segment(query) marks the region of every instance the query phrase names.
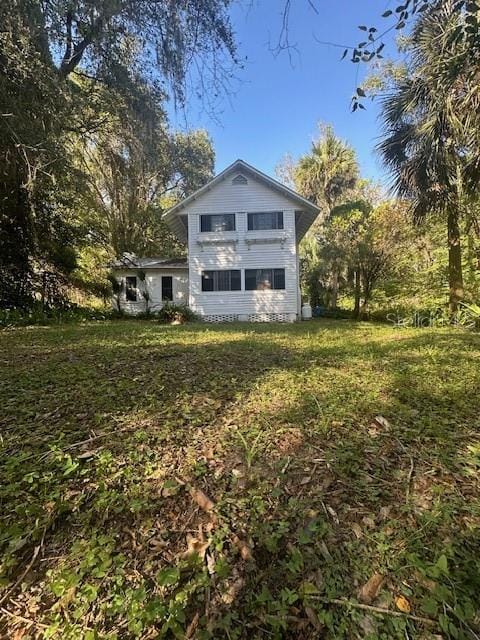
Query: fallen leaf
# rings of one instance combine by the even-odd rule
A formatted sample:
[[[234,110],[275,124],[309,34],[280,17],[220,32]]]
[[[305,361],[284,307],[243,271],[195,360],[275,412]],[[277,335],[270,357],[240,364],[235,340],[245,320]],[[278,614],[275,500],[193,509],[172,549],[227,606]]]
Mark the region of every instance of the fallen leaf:
[[[228,605],[232,604],[237,596],[243,588],[245,582],[242,577],[239,577],[233,581],[222,595],[221,598],[224,603]]]
[[[360,589],[358,593],[358,598],[362,603],[367,604],[371,604],[376,598],[379,590],[384,580],[384,576],[378,573],[374,573],[371,577]]]
[[[196,538],[190,534],[187,534],[187,550],[183,553],[184,557],[191,557],[196,555],[203,560],[205,556],[207,550],[210,544],[210,540],[203,540]]]
[[[340,524],[338,516],[334,509],[328,505],[326,505],[326,508],[328,512],[332,517],[336,525]]]
[[[321,541],[319,547],[322,554],[327,561],[331,561],[332,559],[332,557],[329,551],[327,546],[324,541]]]
[[[161,490],[161,495],[164,497],[170,497],[176,495],[179,491],[180,487],[176,481],[174,480],[166,480]]]
[[[193,637],[198,626],[200,616],[198,612],[196,612],[192,620],[189,624],[187,628],[185,633],[185,637],[188,639]]]
[[[411,609],[411,607],[409,601],[403,596],[398,596],[395,601],[395,604],[397,608],[401,611],[405,613],[410,613]]]
[[[391,506],[383,506],[385,507],[381,507],[380,511],[379,516],[381,520],[385,520],[389,519],[391,510]]]
[[[50,514],[54,511],[55,507],[55,502],[53,501],[48,501],[44,506],[45,510]]]
[[[321,486],[322,490],[327,490],[335,481],[333,477],[329,476],[330,477],[327,477],[322,481]]]
[[[363,523],[369,528],[374,528],[375,526],[375,521],[370,517],[364,517],[362,520]]]
[[[85,451],[78,454],[77,458],[80,459],[88,459],[92,457],[99,451],[104,447],[99,447],[99,448],[92,450]]]
[[[214,575],[216,572],[216,562],[214,557],[212,553],[210,552],[206,554],[206,559],[207,569],[210,575]]]
[[[207,447],[205,451],[205,456],[207,460],[212,460],[215,458],[215,454],[214,447],[210,446],[211,447]]]
[[[233,543],[240,552],[240,554],[243,560],[247,561],[253,558],[251,550],[249,546],[245,541],[241,539],[236,535],[233,538]]]
[[[208,534],[212,533],[212,532],[215,527],[215,523],[214,521],[210,521],[204,525],[205,532]]]
[[[380,415],[376,415],[374,419],[377,424],[382,427],[386,429],[390,429],[391,425],[389,421],[384,417]]]
[[[147,543],[154,549],[163,549],[169,546],[169,542],[166,541],[162,539],[152,539]]]
[[[359,617],[358,623],[365,635],[371,637],[378,637],[377,630],[378,624],[374,617],[369,615],[364,615]]]
[[[305,606],[305,612],[310,623],[315,629],[316,631],[320,631],[322,628],[322,624],[319,619],[316,613],[311,607],[307,606]]]
[[[207,512],[212,511],[215,505],[213,501],[202,491],[198,489],[192,488],[190,492],[193,499],[201,509]]]

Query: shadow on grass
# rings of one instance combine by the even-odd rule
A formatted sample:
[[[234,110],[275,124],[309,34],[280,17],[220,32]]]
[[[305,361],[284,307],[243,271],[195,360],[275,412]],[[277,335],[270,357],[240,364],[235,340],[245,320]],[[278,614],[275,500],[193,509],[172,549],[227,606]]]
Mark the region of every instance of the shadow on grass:
[[[113,598],[113,583],[83,562],[103,534],[109,539],[111,560],[124,553],[123,570],[133,575],[120,590],[125,606],[113,617],[123,622],[130,590],[141,585],[151,596],[159,590],[154,577],[159,568],[180,564],[187,533],[212,524],[211,516],[198,510],[177,478],[201,489],[218,503],[217,546],[232,568],[225,578],[212,578],[212,585],[200,584],[185,606],[188,623],[198,612],[217,625],[215,638],[229,635],[222,629],[227,608],[220,594],[243,581],[230,603],[234,618],[229,624],[244,629],[239,637],[254,637],[259,625],[276,634],[275,617],[287,624],[289,638],[307,637],[304,609],[283,590],[299,593],[302,581],[311,581],[325,597],[353,596],[374,570],[389,574],[386,592],[401,593],[402,581],[422,580],[408,597],[420,607],[430,580],[447,589],[433,567],[441,555],[447,554],[455,590],[444,595],[448,603],[458,596],[467,601],[478,581],[470,563],[477,546],[470,531],[474,500],[478,501],[478,482],[465,466],[465,446],[478,435],[478,406],[472,393],[480,384],[478,337],[460,332],[396,332],[383,327],[339,321],[298,326],[162,327],[136,323],[52,330],[15,337],[7,347],[8,370],[1,392],[5,433],[1,503],[6,575],[11,585],[31,558],[32,544],[43,537],[45,561],[29,581],[34,592],[49,568],[55,577],[68,570],[78,592],[84,583],[96,583],[107,601]],[[325,632],[351,622],[345,612],[317,610]],[[239,536],[250,542],[256,565],[239,557],[234,540]],[[42,620],[52,621],[51,592],[41,590]],[[92,602],[84,611],[96,614],[101,632],[115,628]],[[75,603],[67,604],[60,623],[65,624]],[[187,571],[173,590],[194,580]],[[68,448],[92,436],[105,435],[72,449]],[[206,615],[206,598],[210,588],[215,590]],[[377,415],[385,416],[389,423],[374,422]],[[398,630],[380,629],[394,638]],[[57,600],[66,595],[58,586]],[[271,594],[260,598],[264,586]]]

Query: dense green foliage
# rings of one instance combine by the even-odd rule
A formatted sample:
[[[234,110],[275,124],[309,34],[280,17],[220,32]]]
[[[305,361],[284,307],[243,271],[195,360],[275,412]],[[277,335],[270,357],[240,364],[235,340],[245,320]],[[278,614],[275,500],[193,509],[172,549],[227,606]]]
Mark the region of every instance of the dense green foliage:
[[[187,306],[170,303],[163,305],[162,309],[156,315],[160,321],[166,322],[172,324],[182,324],[188,321],[191,321],[196,319],[195,315]]]
[[[134,246],[142,235],[149,247],[157,246],[167,234],[158,224],[162,196],[168,193],[174,198],[204,182],[212,174],[213,152],[208,137],[199,131],[184,136],[170,132],[163,107],[167,92],[181,103],[184,99],[191,68],[201,69],[197,88],[209,98],[228,77],[230,64],[236,64],[235,47],[227,13],[228,2],[213,0],[192,2],[80,1],[5,0],[0,7],[0,154],[0,306],[30,306],[36,297],[49,306],[66,300],[72,283],[100,290],[105,284],[104,273],[90,278],[94,244],[112,255],[124,250],[131,233],[135,231]],[[81,256],[84,246],[89,256]],[[172,238],[165,238],[168,249]]]
[[[432,213],[443,213],[448,227],[450,306],[454,312],[464,296],[461,247],[461,219],[471,217],[467,210],[477,201],[480,158],[479,120],[480,92],[478,84],[478,60],[472,57],[468,40],[456,37],[461,30],[465,19],[454,0],[441,0],[425,11],[417,21],[409,40],[407,74],[396,81],[392,90],[383,101],[384,139],[380,146],[383,157],[394,177],[395,189],[400,196],[412,199],[413,213],[417,219]]]
[[[380,638],[471,639],[478,620],[480,532],[478,406],[473,400],[480,393],[479,335],[458,329],[395,329],[383,325],[323,320],[297,325],[163,326],[155,322],[127,321],[9,330],[0,334],[2,359],[0,496],[2,637],[53,637],[61,640],[165,637],[228,638]],[[359,589],[375,576],[382,576],[382,587],[366,600]],[[359,610],[354,605],[375,600],[374,604],[401,616]],[[401,611],[432,621],[410,620]]]
[[[478,301],[480,293],[480,236],[478,184],[480,162],[479,113],[480,9],[478,3],[461,0],[408,0],[386,8],[381,16],[391,24],[387,27],[360,25],[362,43],[344,49],[343,59],[351,52],[351,63],[369,65],[369,76],[352,100],[353,111],[365,108],[365,95],[382,96],[383,120],[383,139],[379,148],[391,174],[395,193],[402,201],[390,204],[392,212],[408,207],[413,221],[424,223],[416,227],[398,229],[399,216],[392,216],[393,233],[410,239],[395,256],[394,269],[380,269],[384,272],[376,280],[373,301],[384,317],[391,308],[408,313],[443,308],[448,296],[451,313],[459,309],[459,300]],[[327,205],[323,228],[303,243],[304,293],[313,303],[335,307],[343,291],[341,303],[350,306],[351,298],[357,316],[362,285],[360,271],[345,262],[345,234],[338,233],[338,221],[332,221]],[[308,162],[302,161],[304,174],[298,179],[299,163],[285,174],[308,198],[325,203],[325,182],[335,166],[335,154],[331,152],[328,162],[324,161],[319,180],[319,165],[312,151]],[[385,47],[384,36],[395,28],[402,36],[396,41],[400,57],[383,59],[390,47]],[[346,200],[358,200],[358,193],[341,197],[340,202],[353,212],[356,208]],[[379,204],[378,198],[364,198],[372,210]],[[370,244],[372,256],[376,249]]]
[[[104,309],[97,309],[90,307],[80,307],[76,305],[70,304],[60,307],[44,308],[41,304],[37,304],[27,309],[16,308],[12,309],[0,309],[0,327],[5,328],[10,328],[18,326],[45,325],[83,322],[95,320],[101,321],[111,319],[115,314]]]

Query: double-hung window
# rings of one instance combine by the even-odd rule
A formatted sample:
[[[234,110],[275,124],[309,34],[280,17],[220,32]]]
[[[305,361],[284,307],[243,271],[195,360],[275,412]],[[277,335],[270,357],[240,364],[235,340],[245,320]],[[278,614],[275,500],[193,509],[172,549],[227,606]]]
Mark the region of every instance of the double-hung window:
[[[281,290],[285,289],[285,269],[281,268],[268,268],[264,269],[245,269],[245,290],[268,290],[272,289]]]
[[[241,291],[241,270],[209,270],[202,272],[202,291],[206,292],[225,291]]]
[[[280,230],[284,228],[283,221],[283,211],[274,211],[270,212],[258,212],[248,213],[248,230]]]
[[[200,216],[200,232],[216,232],[235,231],[235,213],[229,214],[205,214]]]
[[[173,276],[161,276],[161,289],[162,301],[173,301]]]
[[[137,276],[126,276],[125,291],[126,301],[131,302],[137,302]]]

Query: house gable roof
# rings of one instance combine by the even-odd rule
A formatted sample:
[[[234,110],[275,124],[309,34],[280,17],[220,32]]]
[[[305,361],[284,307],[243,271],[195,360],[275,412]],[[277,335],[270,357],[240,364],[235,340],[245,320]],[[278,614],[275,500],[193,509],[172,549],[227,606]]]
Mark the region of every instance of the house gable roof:
[[[240,159],[238,159],[201,188],[165,212],[163,216],[173,231],[182,239],[187,239],[187,229],[186,222],[181,213],[190,204],[209,191],[232,174],[237,173],[251,176],[268,187],[278,192],[292,202],[297,210],[296,221],[297,240],[304,236],[310,226],[321,212],[320,208],[291,189]]]

